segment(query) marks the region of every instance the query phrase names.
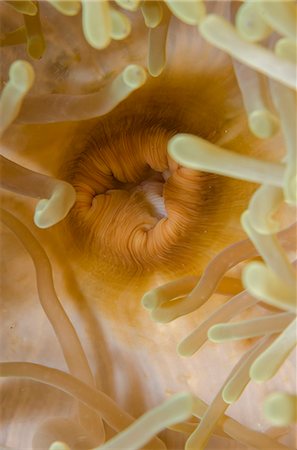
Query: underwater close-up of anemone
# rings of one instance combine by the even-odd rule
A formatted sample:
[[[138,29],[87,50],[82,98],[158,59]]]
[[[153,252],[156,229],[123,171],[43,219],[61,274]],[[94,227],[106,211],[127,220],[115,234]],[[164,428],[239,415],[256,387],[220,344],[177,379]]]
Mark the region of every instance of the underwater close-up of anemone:
[[[112,450],[295,449],[297,428],[296,357],[296,214],[297,192],[296,122],[297,54],[297,2],[293,0],[9,0],[0,2],[1,91],[0,95],[1,199],[0,418],[0,450]]]

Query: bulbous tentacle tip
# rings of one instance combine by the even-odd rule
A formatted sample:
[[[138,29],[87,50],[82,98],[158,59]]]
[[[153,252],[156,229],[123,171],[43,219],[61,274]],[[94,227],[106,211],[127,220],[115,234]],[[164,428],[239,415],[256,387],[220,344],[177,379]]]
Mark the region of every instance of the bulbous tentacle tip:
[[[63,442],[58,441],[54,442],[50,445],[49,450],[71,450],[69,446],[65,443]]]
[[[280,392],[274,392],[267,397],[264,402],[264,414],[271,423],[276,426],[287,426],[297,422],[297,396],[288,393]]]
[[[76,197],[76,193],[74,188],[69,184],[64,182],[60,182],[49,199],[43,199],[39,201],[36,207],[34,217],[34,222],[37,227],[42,228],[48,228],[56,224],[65,218],[75,202]]]
[[[124,82],[130,87],[135,89],[140,87],[146,82],[147,78],[147,74],[144,68],[138,65],[137,65],[132,64],[127,66],[124,70],[122,75],[123,77]]]
[[[270,138],[276,134],[279,128],[279,122],[276,116],[269,111],[264,109],[265,110],[256,110],[251,113],[248,118],[249,126],[254,135],[262,139],[266,139]]]
[[[35,78],[34,70],[31,64],[24,60],[16,60],[10,67],[9,72],[9,76],[10,80],[17,89],[25,94],[32,86]]]

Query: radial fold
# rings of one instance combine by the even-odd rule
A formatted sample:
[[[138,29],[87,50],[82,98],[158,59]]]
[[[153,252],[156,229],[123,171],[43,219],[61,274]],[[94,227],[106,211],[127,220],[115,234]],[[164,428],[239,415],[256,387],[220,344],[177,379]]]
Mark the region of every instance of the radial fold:
[[[232,24],[227,21],[223,18],[213,14],[209,14],[201,23],[199,29],[203,37],[214,46],[224,51],[239,61],[273,79],[278,81],[287,86],[296,89],[296,66],[289,61],[285,61],[274,54],[274,53],[259,45],[250,43],[241,38]]]
[[[25,96],[32,86],[34,81],[35,76],[33,68],[27,61],[17,60],[10,65],[9,72],[9,79],[2,91],[0,99],[0,138],[4,132],[15,119],[18,115]]]
[[[268,184],[279,187],[283,186],[285,168],[284,164],[265,161],[224,149],[200,137],[188,134],[178,134],[169,140],[168,149],[169,154],[175,161],[183,166],[191,169],[202,170],[207,172],[261,184]]]
[[[296,331],[297,323],[297,318],[290,323],[290,324],[276,339],[253,363],[250,369],[250,375],[251,379],[257,382],[263,382],[268,380],[274,376],[287,358],[297,343],[297,335]]]

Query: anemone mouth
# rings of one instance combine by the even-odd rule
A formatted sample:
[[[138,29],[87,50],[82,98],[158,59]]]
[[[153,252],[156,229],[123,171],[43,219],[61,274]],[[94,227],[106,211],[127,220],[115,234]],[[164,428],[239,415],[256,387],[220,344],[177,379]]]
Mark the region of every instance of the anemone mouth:
[[[216,189],[215,177],[180,167],[169,158],[167,152],[167,142],[175,132],[162,127],[148,126],[145,132],[139,130],[135,122],[125,132],[121,131],[113,137],[111,146],[105,133],[98,138],[92,139],[74,164],[70,180],[77,193],[77,200],[69,216],[68,223],[72,234],[83,251],[99,259],[103,256],[107,264],[113,265],[125,271],[137,272],[171,264],[174,254],[182,257],[185,249],[193,244],[192,232],[198,232],[200,209],[208,191]],[[126,128],[122,123],[120,129]]]
[[[229,93],[235,93],[231,65],[225,64],[220,75],[210,68],[208,76],[213,80],[212,89],[206,87],[206,79],[202,73],[195,77],[181,78],[179,68],[171,73],[170,82],[166,73],[157,80],[153,80],[120,105],[110,114],[91,122],[85,136],[76,137],[62,166],[60,177],[75,187],[77,200],[65,223],[71,247],[82,264],[96,273],[103,273],[114,283],[132,276],[150,277],[156,272],[171,276],[200,272],[207,261],[220,249],[235,239],[242,237],[240,230],[233,227],[247,203],[254,186],[224,177],[183,167],[174,162],[168,154],[168,141],[177,133],[186,130],[215,142],[225,139],[235,148],[247,132],[236,104],[232,110],[232,114],[224,115],[230,101]],[[255,151],[247,144],[238,151],[251,153]],[[198,94],[192,96],[194,88]],[[230,227],[234,234],[230,236]]]
[[[96,272],[109,273],[112,281],[137,275],[149,277],[156,272],[174,276],[199,269],[212,255],[212,249],[226,245],[227,227],[238,217],[252,187],[223,177],[182,167],[173,161],[167,152],[168,141],[181,130],[188,129],[204,136],[219,134],[222,126],[218,119],[209,130],[199,119],[193,127],[186,119],[195,109],[180,114],[179,96],[170,96],[171,90],[167,87],[167,96],[171,97],[166,113],[158,110],[158,103],[153,87],[150,91],[150,106],[146,108],[146,101],[142,100],[136,108],[137,98],[133,103],[133,114],[127,101],[112,116],[108,115],[96,122],[75,150],[71,147],[71,156],[62,169],[62,177],[76,189],[77,199],[65,223],[72,247],[79,252],[81,260]],[[182,99],[187,100],[187,91]],[[219,225],[222,233],[216,232]],[[230,195],[234,201],[230,205]],[[221,109],[225,100],[221,100]],[[164,90],[167,84],[163,81]]]

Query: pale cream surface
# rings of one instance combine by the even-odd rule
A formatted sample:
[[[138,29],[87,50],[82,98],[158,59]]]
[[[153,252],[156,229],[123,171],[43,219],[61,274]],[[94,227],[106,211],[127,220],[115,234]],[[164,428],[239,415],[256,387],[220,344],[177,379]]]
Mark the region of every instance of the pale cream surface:
[[[155,324],[140,303],[144,288],[138,280],[130,280],[118,291],[116,279],[113,287],[97,274],[88,273],[82,268],[79,259],[70,258],[60,224],[48,230],[39,230],[33,224],[33,212],[36,201],[3,192],[2,206],[13,213],[26,224],[44,247],[52,263],[57,294],[76,328],[96,379],[97,386],[114,399],[125,409],[136,417],[175,393],[190,390],[209,404],[237,360],[250,343],[207,344],[195,355],[187,359],[177,355],[176,346],[199,322],[224,301],[223,297],[215,296],[199,311],[168,324]],[[1,326],[0,330],[1,361],[29,361],[67,370],[63,357],[55,336],[39,304],[33,265],[29,255],[11,232],[1,227]],[[68,396],[48,387],[29,381],[6,379],[1,382],[1,417],[3,424],[0,434],[0,444],[21,450],[31,448],[31,439],[39,424],[49,417],[67,417],[75,408],[74,403]],[[75,124],[11,126],[5,135],[1,148],[5,156],[29,168],[57,176],[64,157],[69,154],[73,139],[89,128],[86,123]],[[166,90],[170,84],[171,72],[177,73],[175,85],[179,85],[186,98],[193,97],[193,102],[183,108],[185,117],[193,122],[205,106],[196,101],[194,92],[186,92],[183,74],[195,75],[212,63],[219,70],[229,64],[228,59],[202,43],[195,28],[187,27],[173,20],[169,44],[169,63],[162,81],[153,81],[160,91],[162,99],[166,102]],[[291,357],[274,378],[263,386],[251,383],[238,402],[227,411],[232,417],[256,430],[266,430],[270,427],[262,415],[261,404],[266,393],[285,388],[291,391],[294,387],[294,361]],[[145,32],[139,40],[133,35],[127,39],[128,45],[122,43],[97,54],[103,69],[110,72],[128,62],[143,63],[145,59]],[[277,158],[279,138],[263,144],[248,133],[242,119],[237,120],[230,109],[227,113],[228,133],[237,137],[243,130],[249,149],[258,154],[272,149]],[[173,432],[162,433],[169,448],[182,449],[183,438]],[[85,71],[81,79],[78,71],[77,80],[86,78],[89,88],[96,81],[98,72],[97,62],[90,62],[90,71]],[[239,238],[241,234],[238,223],[224,219],[223,234],[233,233]],[[242,448],[237,445],[214,437],[207,448]],[[145,288],[160,284],[167,279],[160,274],[156,274]],[[229,105],[242,105],[236,88]],[[210,244],[208,259],[217,252]],[[81,89],[74,82],[68,89]],[[208,53],[207,63],[199,57]],[[207,114],[215,107],[206,105]],[[39,88],[41,93],[46,85],[41,83]],[[78,45],[83,48],[81,37]],[[293,435],[289,442],[293,446]],[[180,264],[177,256],[175,264]]]

